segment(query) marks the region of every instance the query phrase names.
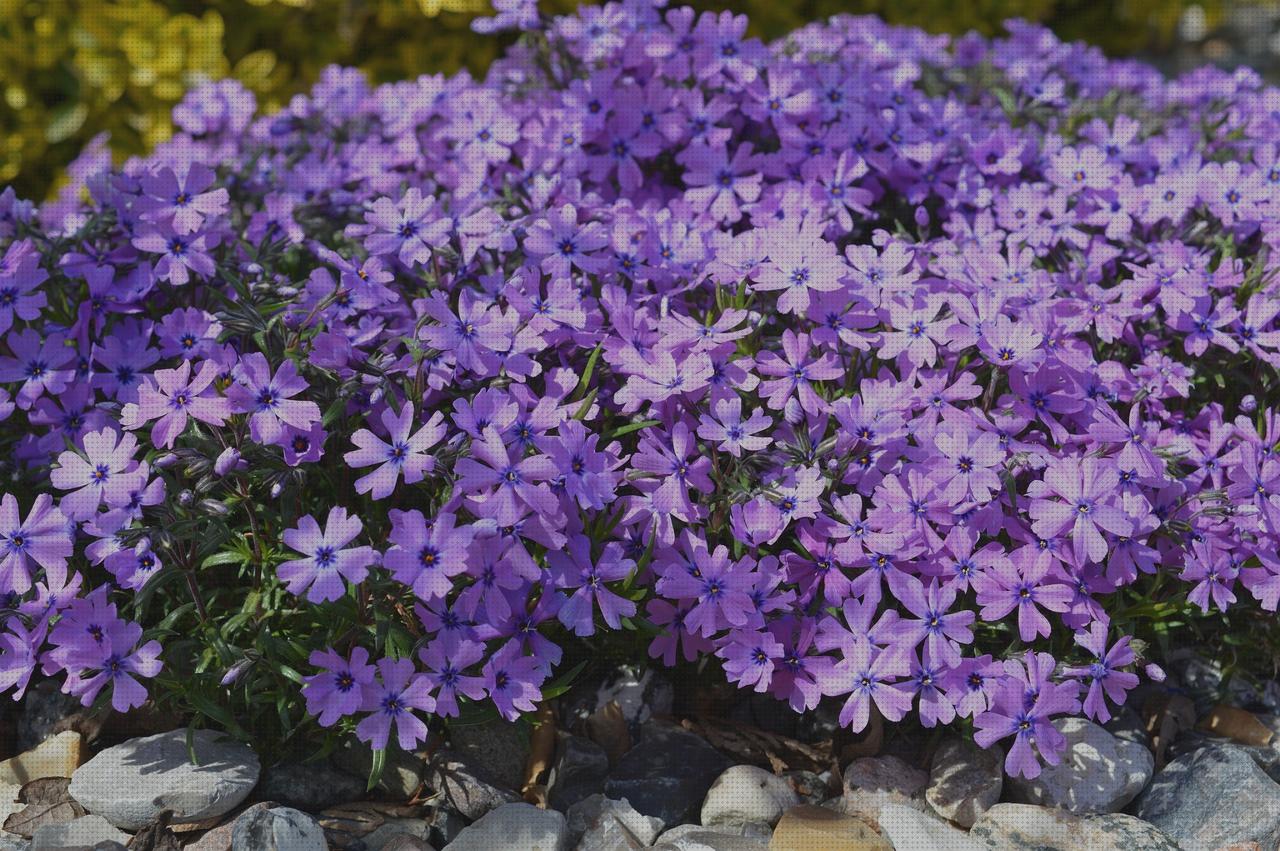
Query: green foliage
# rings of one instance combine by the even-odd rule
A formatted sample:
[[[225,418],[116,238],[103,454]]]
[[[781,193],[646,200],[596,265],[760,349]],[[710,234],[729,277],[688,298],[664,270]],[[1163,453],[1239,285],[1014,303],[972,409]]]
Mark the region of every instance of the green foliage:
[[[480,74],[501,48],[502,40],[471,34],[469,19],[488,7],[486,0],[205,0],[0,0],[0,65],[6,70],[0,84],[0,185],[13,183],[20,195],[41,199],[57,186],[61,171],[87,141],[106,130],[117,158],[144,152],[171,134],[170,111],[188,88],[203,80],[233,75],[254,91],[268,110],[280,107],[292,95],[309,87],[328,63],[360,66],[377,82],[463,68]],[[808,22],[839,13],[878,14],[893,23],[919,26],[936,33],[999,33],[1001,21],[1014,16],[1046,23],[1066,39],[1085,39],[1116,55],[1162,47],[1172,38],[1177,20],[1192,0],[970,0],[960,3],[949,0],[693,0],[700,9],[730,9],[750,15],[753,34],[772,39]],[[578,5],[574,0],[542,0],[546,12],[566,12]],[[1203,0],[1210,24],[1218,17],[1224,0]]]

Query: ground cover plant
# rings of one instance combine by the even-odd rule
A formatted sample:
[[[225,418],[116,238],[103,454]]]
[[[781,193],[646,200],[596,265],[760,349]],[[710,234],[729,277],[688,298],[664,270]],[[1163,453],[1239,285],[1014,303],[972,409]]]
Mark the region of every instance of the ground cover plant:
[[[84,191],[37,208],[9,191],[0,196],[0,438],[8,463],[0,514],[0,687],[19,699],[34,677],[56,677],[85,703],[127,711],[148,699],[274,752],[301,739],[352,734],[376,751],[414,747],[440,719],[490,712],[514,719],[564,691],[580,661],[596,653],[704,668],[805,711],[832,697],[855,732],[880,716],[971,729],[980,744],[1005,746],[1009,772],[1033,777],[1064,745],[1051,719],[1077,713],[1104,721],[1175,643],[1267,650],[1280,597],[1280,463],[1275,405],[1280,303],[1269,264],[1280,226],[1280,93],[1247,71],[1202,70],[1175,81],[1014,20],[999,39],[937,37],[849,15],[810,25],[771,45],[745,37],[746,18],[629,1],[551,19],[514,0],[479,28],[523,33],[483,79],[438,74],[372,88],[357,71],[335,67],[280,114],[258,116],[253,95],[229,80],[192,91],[175,111],[176,138],[112,171],[93,150],[71,168]]]

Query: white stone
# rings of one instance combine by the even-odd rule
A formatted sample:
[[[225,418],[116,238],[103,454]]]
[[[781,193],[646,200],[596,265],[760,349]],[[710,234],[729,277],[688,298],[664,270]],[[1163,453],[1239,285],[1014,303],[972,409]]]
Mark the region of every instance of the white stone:
[[[1144,789],[1154,771],[1154,760],[1150,751],[1140,744],[1120,739],[1087,719],[1065,716],[1051,722],[1068,740],[1059,766],[1046,765],[1037,779],[1010,777],[1008,783],[1016,801],[1060,808],[1078,814],[1110,813],[1121,810]]]
[[[448,847],[451,851],[567,851],[569,835],[565,817],[557,811],[540,809],[525,803],[511,803],[497,807],[460,832]]]
[[[174,824],[203,821],[226,814],[247,797],[258,781],[260,765],[252,749],[213,730],[196,730],[192,741],[198,764],[191,763],[186,743],[187,730],[181,729],[153,736],[133,739],[102,751],[74,772],[68,792],[89,812],[101,815],[118,828],[136,831],[152,821],[162,810],[172,810]]]
[[[328,851],[329,846],[322,829],[310,816],[298,810],[287,807],[273,808],[247,811],[236,819],[231,835],[231,851]]]
[[[91,847],[97,843],[112,840],[124,845],[132,838],[127,834],[117,829],[101,816],[89,815],[70,821],[44,825],[36,829],[32,838],[31,851],[58,851]]]
[[[610,819],[615,820],[633,836],[644,847],[651,846],[664,826],[660,819],[644,815],[635,810],[627,799],[617,800],[610,799],[601,794],[594,794],[572,805],[566,813],[570,837],[576,842],[585,842],[583,836],[606,828]]]
[[[701,822],[705,827],[720,824],[751,823],[776,824],[786,810],[800,803],[799,797],[787,780],[761,768],[750,765],[735,765],[723,772],[708,790],[701,812]]]
[[[969,838],[968,834],[935,817],[908,806],[889,804],[882,807],[878,819],[881,832],[887,836],[896,850],[903,851],[984,851],[984,846]]]
[[[941,816],[967,829],[984,812],[999,801],[1003,785],[1003,756],[998,748],[983,749],[967,738],[956,736],[944,740],[934,755],[925,797],[931,808]]]

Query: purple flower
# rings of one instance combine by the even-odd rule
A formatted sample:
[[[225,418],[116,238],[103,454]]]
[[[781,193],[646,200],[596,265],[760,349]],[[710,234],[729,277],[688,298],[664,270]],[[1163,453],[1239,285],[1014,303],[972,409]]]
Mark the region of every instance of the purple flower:
[[[549,553],[546,559],[559,588],[576,589],[559,609],[558,618],[578,636],[589,636],[595,633],[593,613],[597,607],[606,624],[613,629],[619,629],[622,617],[631,618],[636,612],[635,604],[608,589],[606,583],[626,578],[635,568],[635,562],[622,557],[622,547],[616,542],[607,543],[598,560],[592,562],[590,541],[585,535],[577,535],[570,539],[566,550]]]
[[[975,739],[980,746],[987,747],[1009,736],[1016,737],[1006,756],[1005,769],[1010,775],[1033,779],[1041,773],[1041,765],[1037,755],[1051,765],[1058,765],[1067,739],[1051,723],[1051,716],[1078,711],[1079,705],[1074,685],[1050,683],[1046,675],[1054,668],[1053,657],[1028,651],[1024,658],[1025,672],[1022,664],[1011,660],[1005,667],[1015,675],[1007,677],[996,690],[991,709],[975,716]]]
[[[1029,548],[1023,548],[1015,552],[1013,560],[995,564],[972,578],[977,602],[982,608],[981,614],[984,620],[994,622],[1017,609],[1019,634],[1023,641],[1031,641],[1037,636],[1048,636],[1051,631],[1051,624],[1041,611],[1041,607],[1056,612],[1066,612],[1074,595],[1070,585],[1049,580],[1049,560],[1036,558]]]
[[[772,425],[772,419],[762,412],[753,412],[744,420],[742,414],[742,399],[735,394],[717,399],[712,408],[713,413],[704,414],[697,430],[698,436],[718,444],[720,448],[737,458],[745,450],[752,452],[765,448],[771,443],[771,437],[758,434]]]
[[[369,743],[375,751],[386,748],[393,725],[401,749],[408,752],[427,737],[427,725],[415,714],[414,710],[429,712],[434,710],[435,702],[430,693],[430,682],[427,676],[415,672],[412,660],[384,658],[378,661],[377,666],[380,682],[365,687],[362,711],[371,713],[356,725],[356,735],[359,740]]]
[[[191,165],[181,174],[176,174],[172,168],[164,167],[142,178],[140,183],[144,193],[142,207],[152,220],[167,223],[179,235],[189,234],[200,228],[207,218],[223,214],[228,207],[228,193],[225,188],[209,189],[215,178],[214,171],[197,163]]]
[[[1130,646],[1130,636],[1123,636],[1107,649],[1107,624],[1096,619],[1088,629],[1077,631],[1074,642],[1095,656],[1090,665],[1065,669],[1065,674],[1079,678],[1088,685],[1087,695],[1083,703],[1083,711],[1100,723],[1107,723],[1112,717],[1107,705],[1108,699],[1117,706],[1124,705],[1126,692],[1138,685],[1139,679],[1136,674],[1120,669],[1135,664],[1136,656]]]
[[[36,289],[50,276],[39,266],[39,256],[33,252],[30,241],[25,240],[11,243],[5,254],[5,261],[0,272],[0,334],[7,333],[12,326],[15,317],[26,321],[37,320],[47,303],[46,294]]]
[[[208,244],[209,237],[203,233],[181,234],[168,229],[154,228],[132,239],[133,246],[148,253],[160,255],[154,269],[155,276],[177,287],[190,283],[192,273],[202,278],[212,277],[216,270],[216,264],[210,253],[213,247]]]
[[[12,494],[5,493],[0,501],[0,593],[16,592],[23,595],[30,590],[32,570],[37,566],[49,569],[63,567],[74,552],[72,538],[68,531],[67,519],[59,508],[54,505],[50,494],[37,494],[24,522],[21,518],[18,501]]]
[[[65,390],[73,377],[73,371],[66,366],[75,358],[75,351],[66,345],[64,336],[52,335],[43,340],[34,329],[11,332],[6,339],[14,357],[0,359],[0,382],[22,382],[15,398],[18,407],[27,411],[45,392],[55,396]]]
[[[278,443],[286,425],[305,432],[320,419],[320,410],[314,402],[291,398],[308,388],[308,384],[298,373],[293,360],[284,360],[273,376],[268,361],[262,353],[252,352],[241,358],[236,368],[236,382],[226,390],[235,412],[249,414],[250,431],[254,441],[265,444]]]
[[[444,242],[447,229],[447,220],[435,216],[435,196],[424,196],[419,188],[410,186],[398,205],[387,197],[379,198],[372,203],[365,217],[368,233],[364,241],[365,247],[371,254],[394,255],[405,265],[425,264],[431,257],[433,249]]]
[[[59,506],[63,514],[74,521],[90,518],[104,502],[111,509],[127,505],[133,492],[139,489],[147,477],[148,468],[133,460],[138,443],[132,434],[118,435],[114,429],[105,428],[83,435],[84,455],[68,450],[58,455],[57,466],[50,472],[50,481],[56,487],[70,492],[62,496]]]
[[[491,426],[485,429],[483,439],[472,443],[473,458],[460,458],[455,469],[458,476],[457,486],[460,492],[468,494],[478,513],[495,521],[500,525],[511,525],[519,516],[519,506],[526,506],[538,513],[555,513],[555,499],[545,482],[556,477],[555,463],[545,454],[513,459],[497,430]]]
[[[277,567],[277,575],[285,582],[290,593],[300,596],[305,593],[307,599],[313,603],[339,599],[346,591],[345,582],[360,583],[368,576],[368,566],[376,561],[377,553],[369,546],[346,547],[361,532],[363,525],[358,517],[348,515],[346,508],[335,506],[329,511],[323,531],[311,515],[302,516],[295,528],[286,529],[283,534],[284,543],[305,557],[284,562]]]
[[[443,414],[438,411],[415,433],[411,434],[414,423],[414,405],[406,401],[398,415],[389,407],[382,412],[381,420],[389,438],[385,441],[367,429],[361,429],[352,434],[352,441],[359,448],[345,453],[344,458],[351,467],[378,465],[378,469],[356,480],[356,492],[371,493],[372,499],[383,499],[391,494],[400,475],[409,484],[421,481],[425,474],[435,469],[435,458],[427,454],[427,450],[441,440],[445,434]]]
[[[323,672],[306,677],[302,692],[306,701],[308,714],[317,715],[320,725],[327,727],[332,726],[341,718],[352,715],[361,710],[365,702],[366,694],[372,691],[374,679],[374,666],[368,664],[369,654],[363,647],[354,647],[346,660],[332,649],[312,651],[309,658],[309,663]]]
[[[575,268],[585,272],[601,272],[607,260],[594,253],[608,244],[608,237],[602,225],[597,222],[589,221],[580,224],[578,210],[570,203],[548,210],[546,217],[539,220],[530,228],[524,243],[525,250],[533,257],[539,258],[541,270],[555,277],[566,276]]]
[[[456,515],[447,512],[441,513],[428,523],[421,511],[415,510],[405,511],[393,509],[389,513],[392,525],[390,539],[393,544],[384,557],[383,562],[397,581],[411,587],[418,598],[424,601],[445,597],[453,588],[453,577],[466,572],[468,560],[468,549],[473,540],[474,528],[469,526],[456,526]]]
[[[888,721],[900,721],[911,708],[914,695],[898,682],[910,674],[910,663],[906,654],[894,647],[880,648],[865,638],[857,638],[842,648],[842,654],[826,683],[827,693],[833,695],[849,694],[840,712],[839,723],[855,733],[864,730],[869,722],[873,704]]]
[[[109,684],[112,689],[111,706],[118,712],[124,713],[143,704],[147,697],[146,689],[137,679],[157,677],[163,667],[160,659],[161,645],[155,639],[139,645],[143,631],[140,625],[112,618],[101,626],[100,637],[81,635],[62,663],[69,673],[63,688],[64,693],[79,696],[83,706],[89,706],[100,691]]]
[[[1083,458],[1066,457],[1057,459],[1047,468],[1043,479],[1030,485],[1028,494],[1033,500],[1029,508],[1035,532],[1043,538],[1059,537],[1070,530],[1077,557],[1101,562],[1107,554],[1108,544],[1101,531],[1106,531],[1119,536],[1127,536],[1133,533],[1133,522],[1121,509],[1109,503],[1109,499],[1116,491],[1118,477],[1114,464],[1090,455]]]
[[[211,361],[203,361],[196,375],[191,377],[191,361],[185,360],[177,368],[156,370],[152,375],[152,383],[145,383],[138,389],[138,402],[126,404],[121,414],[121,422],[127,428],[137,428],[154,419],[158,420],[151,430],[151,440],[154,445],[170,448],[185,428],[189,417],[209,424],[221,426],[231,414],[231,404],[225,397],[209,392],[219,371],[218,365]]]
[[[482,674],[485,689],[501,715],[508,720],[515,721],[522,712],[533,712],[536,708],[536,701],[541,699],[540,685],[545,678],[545,671],[540,661],[534,656],[521,655],[515,648],[499,651],[485,664]]]
[[[426,676],[435,688],[435,713],[445,717],[456,717],[460,712],[457,700],[459,693],[472,701],[480,701],[485,696],[485,680],[480,677],[467,675],[463,673],[484,658],[486,648],[481,643],[467,640],[451,641],[446,638],[438,638],[419,652],[419,657],[427,668]]]

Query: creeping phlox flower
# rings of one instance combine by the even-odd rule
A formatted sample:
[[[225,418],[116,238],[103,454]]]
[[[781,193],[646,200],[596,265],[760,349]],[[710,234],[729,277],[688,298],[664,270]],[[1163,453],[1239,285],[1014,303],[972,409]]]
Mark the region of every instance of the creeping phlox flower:
[[[1003,38],[940,39],[847,15],[810,25],[774,45],[749,37],[746,17],[637,1],[547,16],[530,0],[501,0],[478,30],[537,30],[478,79],[434,74],[373,87],[353,69],[331,68],[283,111],[258,117],[254,95],[233,80],[197,87],[175,110],[176,137],[117,170],[80,174],[72,197],[43,208],[0,193],[0,461],[9,493],[0,494],[0,689],[17,697],[42,676],[84,701],[136,707],[164,661],[175,704],[207,715],[208,700],[280,700],[264,717],[341,729],[377,748],[418,746],[434,720],[481,708],[513,719],[562,689],[561,669],[646,636],[648,656],[667,665],[716,665],[731,682],[806,712],[825,702],[853,730],[882,719],[972,725],[979,743],[1004,747],[1008,772],[1031,777],[1062,756],[1061,715],[1108,720],[1142,678],[1163,679],[1141,600],[1212,636],[1244,606],[1274,612],[1280,603],[1280,280],[1267,273],[1280,246],[1280,92],[1249,71],[1198,70],[1174,81],[1014,20]],[[231,659],[215,694],[203,688],[209,658]],[[281,652],[302,699],[283,694]]]

